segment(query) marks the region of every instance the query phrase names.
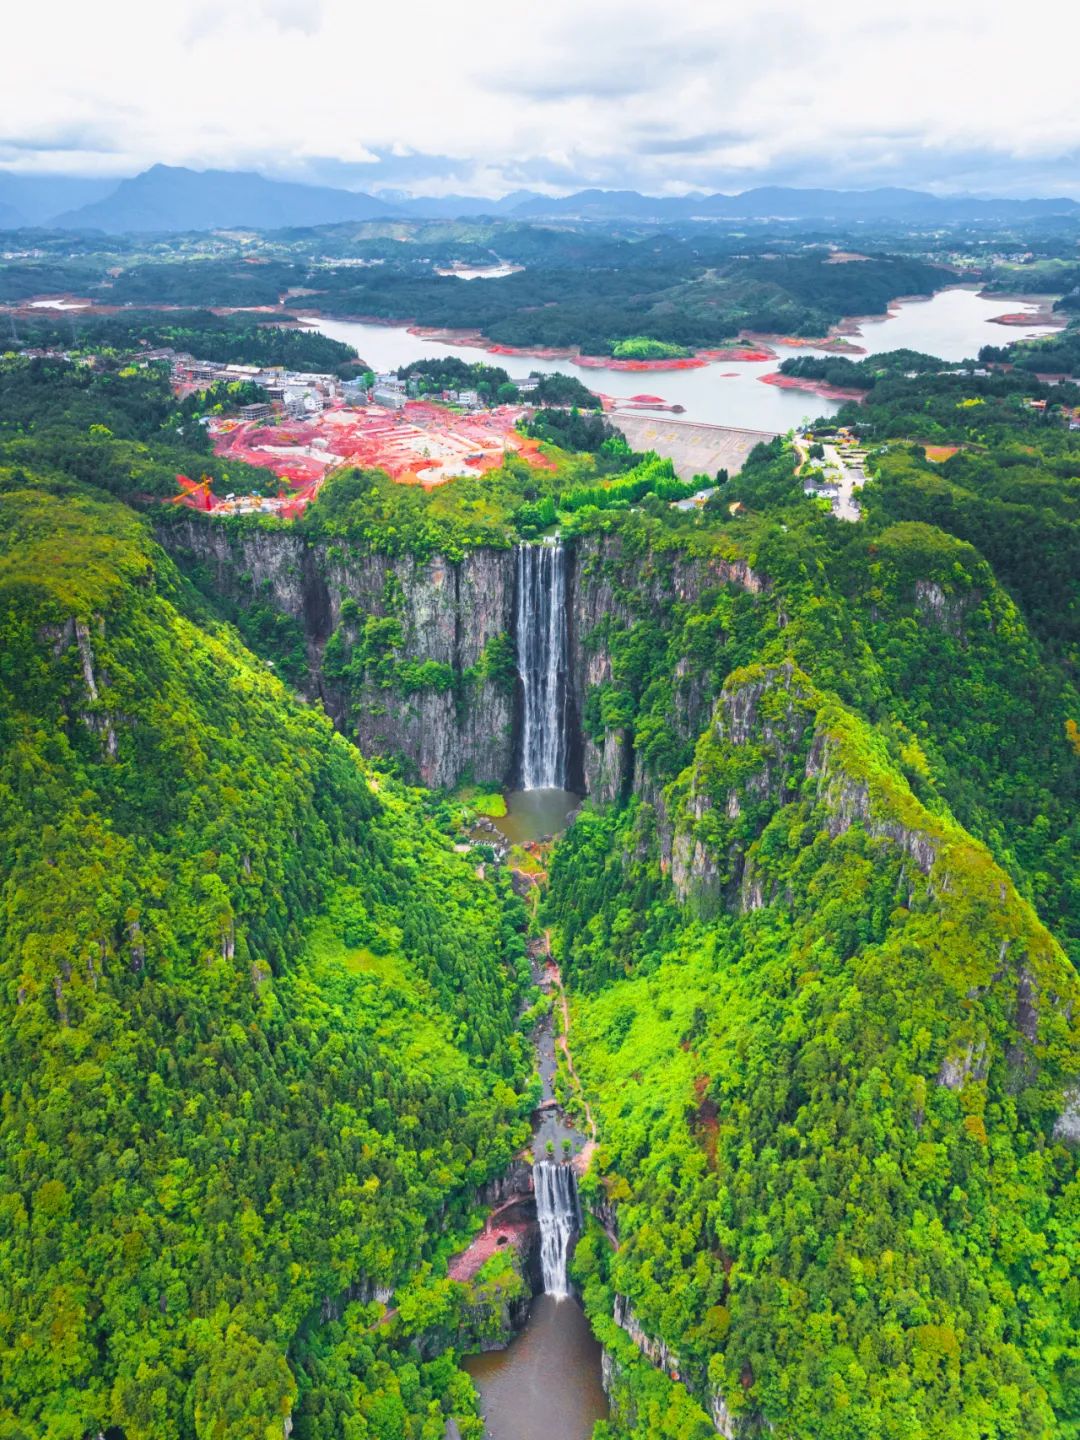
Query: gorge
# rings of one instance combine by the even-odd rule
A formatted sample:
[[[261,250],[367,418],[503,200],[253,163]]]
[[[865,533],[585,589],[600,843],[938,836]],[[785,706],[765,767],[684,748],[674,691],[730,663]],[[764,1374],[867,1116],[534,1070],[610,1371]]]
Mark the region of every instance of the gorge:
[[[1038,381],[937,373],[885,381],[862,415],[938,415],[980,446],[939,465],[880,430],[862,520],[844,528],[809,501],[782,445],[758,454],[721,504],[687,515],[652,493],[621,507],[560,507],[554,543],[519,511],[563,481],[510,459],[502,476],[427,495],[355,472],[335,477],[299,523],[209,517],[110,495],[87,474],[144,494],[146,452],[108,435],[12,441],[6,474],[5,783],[6,1066],[19,1080],[5,1116],[14,1283],[8,1395],[27,1432],[107,1435],[210,1434],[191,1414],[238,1416],[222,1433],[330,1440],[365,1432],[409,1440],[572,1437],[635,1440],[759,1435],[1050,1438],[1076,1407],[1068,1353],[1080,1002],[1065,944],[1076,948],[1077,692],[1052,646],[1070,633],[1070,532],[1035,511],[1074,481],[1070,433],[1026,404]],[[555,843],[495,844],[479,804],[567,795],[551,779],[589,799]]]
[[[110,1],[6,11],[0,154],[0,1440],[1080,1440],[1080,107],[1076,103],[1080,7],[946,4],[578,5],[389,11],[332,0],[155,6]]]
[[[672,603],[696,604],[720,588],[760,596],[765,584],[742,557],[658,550],[629,582],[624,577],[625,548],[619,534],[582,536],[558,543],[523,543],[512,548],[476,547],[455,560],[437,553],[423,558],[349,549],[297,531],[212,523],[186,512],[168,516],[157,537],[195,581],[230,603],[240,623],[255,610],[283,617],[296,637],[294,681],[366,755],[393,757],[424,785],[450,790],[464,779],[509,791],[556,788],[609,803],[632,789],[649,789],[636,770],[634,740],[616,705],[601,717],[597,703],[614,688],[611,648],[640,620],[664,624]],[[687,754],[709,711],[706,687],[685,666],[672,677],[671,742]],[[280,650],[264,651],[279,666]]]

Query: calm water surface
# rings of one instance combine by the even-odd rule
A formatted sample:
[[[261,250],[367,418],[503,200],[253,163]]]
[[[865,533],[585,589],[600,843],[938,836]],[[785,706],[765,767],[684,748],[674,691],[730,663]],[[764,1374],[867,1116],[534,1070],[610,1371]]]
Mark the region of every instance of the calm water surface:
[[[559,371],[579,375],[588,387],[622,400],[643,393],[685,406],[684,420],[783,432],[807,419],[837,411],[839,405],[805,392],[784,390],[760,382],[760,377],[774,371],[788,355],[825,353],[811,348],[788,349],[776,345],[777,359],[759,363],[717,362],[696,370],[628,372],[608,369],[580,369],[570,361],[518,356],[491,356],[475,347],[446,344],[410,334],[408,328],[320,318],[312,322],[323,334],[350,343],[375,370],[390,370],[418,359],[455,356],[469,363],[486,359],[507,369],[511,375]],[[999,344],[1045,332],[1045,328],[1005,327],[991,323],[994,316],[1019,312],[1036,313],[1033,305],[999,297],[984,300],[974,290],[957,288],[940,292],[930,300],[901,302],[889,316],[865,321],[854,341],[872,353],[906,347],[952,360],[974,358],[982,344]]]
[[[565,829],[570,815],[581,803],[581,796],[573,792],[560,789],[536,789],[525,791],[508,792],[505,796],[508,815],[491,822],[511,844],[520,844],[558,834]]]
[[[545,1294],[535,1297],[528,1325],[506,1350],[465,1357],[462,1362],[479,1390],[488,1440],[589,1440],[596,1420],[608,1417],[608,1403],[601,1384],[600,1348],[578,1303],[572,1299],[557,1301]]]

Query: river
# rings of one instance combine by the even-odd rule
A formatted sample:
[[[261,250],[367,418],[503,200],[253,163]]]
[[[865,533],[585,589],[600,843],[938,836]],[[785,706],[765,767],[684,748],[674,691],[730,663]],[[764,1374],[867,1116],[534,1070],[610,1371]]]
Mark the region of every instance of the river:
[[[801,391],[787,390],[761,382],[761,377],[776,371],[781,360],[791,355],[827,353],[812,347],[791,348],[772,344],[778,358],[763,362],[718,361],[694,370],[629,372],[612,369],[581,369],[572,360],[522,356],[490,356],[475,346],[455,345],[411,334],[407,327],[322,318],[307,322],[328,336],[353,345],[363,359],[377,371],[392,370],[418,359],[455,356],[470,363],[486,358],[517,376],[558,371],[577,375],[591,388],[619,400],[645,393],[684,407],[683,420],[783,432],[814,416],[836,412],[838,404]],[[952,361],[975,357],[982,344],[999,344],[1047,333],[1034,304],[1003,297],[984,298],[970,288],[950,288],[927,300],[906,300],[895,305],[889,316],[864,320],[852,340],[872,353],[908,347]],[[1030,313],[1032,328],[995,325],[992,318],[1007,313]]]
[[[561,1281],[551,1286],[546,1255],[543,1261],[545,1292],[534,1297],[526,1326],[506,1349],[464,1356],[462,1364],[478,1389],[487,1440],[589,1440],[596,1420],[608,1417],[609,1407],[602,1383],[602,1352],[576,1297],[568,1293],[565,1252],[569,1247],[564,1233]],[[542,1082],[541,1104],[535,1119],[532,1146],[537,1163],[534,1173],[537,1189],[542,1251],[545,1243],[542,1174],[570,1176],[565,1157],[580,1152],[585,1138],[555,1104],[555,1039],[550,1016],[538,1025],[535,1039],[538,1069]],[[576,1234],[581,1215],[574,1185],[563,1211]],[[544,984],[543,955],[532,959],[534,981]]]

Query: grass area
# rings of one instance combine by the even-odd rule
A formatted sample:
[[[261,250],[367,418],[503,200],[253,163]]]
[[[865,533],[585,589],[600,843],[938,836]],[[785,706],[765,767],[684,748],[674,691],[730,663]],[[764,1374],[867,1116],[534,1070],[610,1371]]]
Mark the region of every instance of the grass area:
[[[615,358],[657,359],[662,358],[686,358],[694,352],[686,346],[657,340],[646,336],[635,336],[615,342],[612,348],[612,353]]]
[[[460,787],[454,794],[453,799],[474,815],[492,819],[504,818],[508,812],[504,796],[499,791],[485,791],[474,785]]]
[[[339,967],[354,976],[369,976],[390,985],[415,988],[415,981],[398,955],[391,953],[378,953],[364,946],[350,946],[329,919],[320,919],[310,928],[307,939],[308,953],[317,967]]]

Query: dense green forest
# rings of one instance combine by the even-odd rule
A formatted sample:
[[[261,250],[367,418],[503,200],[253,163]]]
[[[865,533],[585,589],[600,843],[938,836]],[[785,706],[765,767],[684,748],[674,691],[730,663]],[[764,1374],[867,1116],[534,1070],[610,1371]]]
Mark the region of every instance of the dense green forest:
[[[705,231],[645,231],[632,237],[596,230],[517,225],[440,225],[326,227],[326,237],[341,236],[342,265],[318,243],[324,232],[267,237],[261,249],[222,254],[220,245],[194,256],[182,236],[175,239],[171,253],[134,254],[105,251],[64,262],[55,255],[0,264],[0,301],[21,301],[35,294],[73,292],[112,306],[279,307],[301,298],[303,307],[329,314],[474,330],[501,344],[575,347],[592,354],[672,354],[733,340],[743,330],[817,336],[846,315],[884,313],[890,300],[905,294],[932,293],[956,278],[954,273],[924,258],[875,250],[856,265],[835,265],[828,250],[813,239],[747,242]],[[495,280],[467,283],[437,270],[441,263],[490,261],[496,249],[525,268]]]
[[[10,341],[19,348],[55,348],[73,352],[116,353],[137,356],[140,349],[171,348],[199,359],[222,363],[288,367],[297,370],[339,374],[347,378],[368,368],[352,347],[307,328],[294,328],[249,316],[216,314],[207,310],[163,313],[150,311],[127,310],[116,314],[104,315],[68,311],[62,320],[40,313],[20,320]]]
[[[47,472],[58,471],[127,499],[171,497],[177,493],[176,474],[211,475],[220,489],[241,493],[277,494],[281,484],[274,472],[236,460],[225,462],[215,456],[200,417],[265,396],[257,387],[241,383],[219,384],[179,401],[174,397],[166,370],[159,366],[139,367],[109,360],[99,365],[77,364],[59,359],[22,359],[16,356],[0,358],[0,463]]]
[[[1048,374],[1063,374],[1080,378],[1080,322],[1074,321],[1065,329],[1047,338],[1034,342],[1020,342],[1008,347],[983,346],[978,357],[985,362],[1009,363],[1024,371]]]
[[[128,507],[69,482],[6,469],[2,470],[2,861],[5,1103],[2,1124],[3,1205],[0,1428],[7,1435],[77,1436],[108,1429],[134,1437],[270,1435],[292,1413],[300,1436],[435,1434],[429,1416],[461,1401],[453,1364],[408,1380],[390,1340],[364,1334],[383,1310],[366,1287],[403,1285],[425,1257],[439,1267],[481,1181],[502,1168],[525,1133],[518,1089],[528,1068],[515,1017],[523,974],[523,914],[501,873],[486,881],[430,827],[414,794],[370,770],[319,714],[301,706],[194,597]],[[312,1325],[328,1304],[335,1315],[348,1304],[349,1325],[323,1337]],[[445,1314],[453,1296],[432,1297],[433,1314]]]
[[[797,356],[783,360],[779,367],[780,373],[799,378],[825,382],[831,385],[856,390],[869,390],[882,379],[901,376],[910,377],[925,373],[934,373],[950,368],[936,357],[905,349],[865,357],[857,362],[843,355],[809,356]]]
[[[864,396],[819,429],[853,426],[869,454],[859,524],[842,523],[804,492],[795,448],[778,438],[692,513],[671,506],[692,490],[657,456],[630,456],[596,413],[549,407],[532,422],[541,454],[425,492],[360,469],[332,475],[301,521],[194,519],[319,553],[333,578],[356,555],[456,562],[473,546],[499,554],[558,525],[573,558],[575,596],[601,598],[587,634],[581,744],[622,767],[555,848],[541,913],[570,989],[574,1062],[600,1128],[574,1270],[593,1326],[612,1358],[613,1413],[597,1440],[705,1440],[721,1423],[799,1440],[1048,1440],[1080,1434],[1080,1213],[1072,1107],[1080,1069],[1080,436],[1067,425],[1080,388],[1043,385],[1027,367],[983,375],[903,352],[840,364]],[[291,1425],[296,1440],[442,1440],[449,1416],[469,1440],[482,1430],[457,1353],[497,1329],[492,1314],[524,1284],[504,1254],[466,1288],[445,1267],[475,1225],[475,1192],[527,1142],[532,1099],[525,909],[493,851],[454,853],[448,806],[374,767],[288,686],[306,673],[302,635],[253,583],[251,605],[217,595],[209,572],[180,571],[152,539],[191,517],[163,504],[178,471],[216,473],[200,418],[241,391],[177,401],[153,366],[0,361],[0,856],[4,1103],[0,1121],[0,1434],[18,1440],[266,1439]],[[320,659],[343,683],[376,672],[388,696],[455,678],[419,671],[386,621],[346,611]],[[616,1299],[666,1354],[665,1367],[648,1365],[616,1317]],[[513,643],[507,636],[483,660],[504,687],[514,685]],[[791,294],[814,291],[816,259],[777,270]],[[264,484],[262,473],[229,464],[229,487]]]
[[[789,666],[734,671],[690,773],[672,795],[676,840],[697,846],[699,880],[715,864],[726,905],[693,890],[681,909],[660,864],[656,813],[646,804],[574,827],[557,860],[552,905],[571,982],[584,993],[575,1011],[576,1060],[600,1113],[604,1145],[593,1184],[618,1207],[620,1247],[612,1256],[599,1232],[577,1252],[577,1271],[603,1337],[609,1336],[612,1292],[627,1294],[646,1333],[664,1340],[699,1404],[718,1394],[733,1417],[762,1416],[782,1434],[822,1437],[1051,1436],[1071,1433],[1078,1400],[1070,1348],[1074,1322],[1076,1158],[1050,1136],[1076,1063],[1075,976],[1052,940],[980,848],[951,821],[922,808],[875,733]],[[664,1403],[663,1386],[631,1367],[623,1385],[621,1433],[691,1437],[710,1433],[702,1413]],[[1044,998],[1030,1014],[1015,1008],[1029,988]]]

